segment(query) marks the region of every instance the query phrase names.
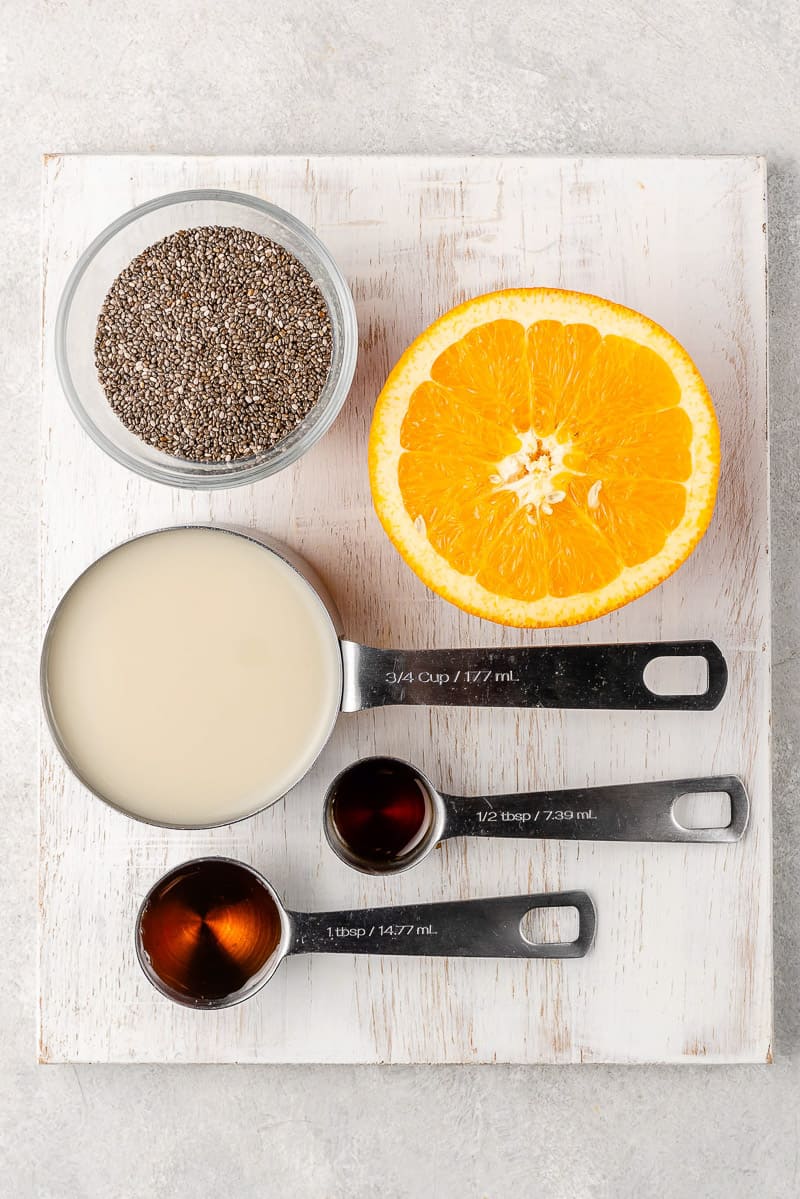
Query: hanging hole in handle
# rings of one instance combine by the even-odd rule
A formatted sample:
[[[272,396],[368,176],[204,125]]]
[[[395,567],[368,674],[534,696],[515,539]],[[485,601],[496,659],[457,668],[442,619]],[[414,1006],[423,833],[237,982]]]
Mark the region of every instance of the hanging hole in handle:
[[[700,830],[723,829],[730,827],[732,820],[732,806],[730,794],[723,791],[708,791],[706,792],[687,793],[677,797],[672,806],[672,814],[674,819],[684,830]]]
[[[679,656],[660,656],[650,660],[643,673],[643,680],[647,688],[654,694],[660,696],[678,696],[703,695],[709,690],[709,671],[707,659],[699,655]]]
[[[575,906],[531,908],[520,920],[520,934],[527,943],[533,945],[567,944],[577,941],[580,927],[579,911]]]

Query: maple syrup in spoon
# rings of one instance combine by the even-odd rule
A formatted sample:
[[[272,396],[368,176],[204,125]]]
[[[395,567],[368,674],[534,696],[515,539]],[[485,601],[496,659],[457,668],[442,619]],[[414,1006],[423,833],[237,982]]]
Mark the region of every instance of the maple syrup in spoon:
[[[286,909],[269,882],[253,868],[232,859],[209,856],[179,865],[154,884],[140,908],[136,928],[136,952],[145,975],[155,988],[172,1001],[197,1009],[222,1009],[251,997],[270,980],[285,957],[294,954],[382,954],[412,956],[505,957],[527,958],[582,957],[592,945],[596,918],[592,899],[582,891],[519,895],[450,902],[330,911],[298,911]],[[579,911],[577,938],[568,942],[533,943],[523,932],[522,920],[533,909],[571,906]]]
[[[244,999],[281,944],[282,926],[279,908],[259,876],[245,865],[226,859],[206,859],[184,864],[164,876],[147,895],[139,917],[137,947],[142,965],[151,981],[170,998],[194,1007],[218,1006],[221,1001],[236,1001],[236,995]]]

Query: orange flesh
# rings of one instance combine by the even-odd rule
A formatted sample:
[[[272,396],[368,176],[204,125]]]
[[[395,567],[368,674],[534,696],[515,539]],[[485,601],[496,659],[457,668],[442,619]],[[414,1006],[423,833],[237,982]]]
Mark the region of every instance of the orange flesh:
[[[428,380],[413,390],[401,427],[398,483],[405,507],[414,522],[422,522],[431,544],[456,571],[474,576],[489,592],[523,601],[595,591],[617,577],[622,570],[654,558],[683,518],[692,466],[692,422],[681,404],[681,390],[666,361],[651,349],[618,335],[601,336],[593,326],[542,320],[525,327],[515,320],[497,319],[478,326],[435,358]]]

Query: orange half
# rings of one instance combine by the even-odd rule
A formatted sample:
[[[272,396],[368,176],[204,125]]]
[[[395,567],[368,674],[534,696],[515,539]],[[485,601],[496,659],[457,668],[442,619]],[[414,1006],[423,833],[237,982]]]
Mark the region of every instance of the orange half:
[[[652,589],[684,562],[705,532],[713,512],[719,472],[719,432],[711,397],[689,355],[669,333],[643,315],[593,295],[550,289],[518,289],[482,295],[446,313],[415,340],[392,371],[376,403],[369,443],[369,469],[374,504],[385,531],[410,567],[431,589],[468,612],[505,624],[534,627],[569,625],[605,614]]]

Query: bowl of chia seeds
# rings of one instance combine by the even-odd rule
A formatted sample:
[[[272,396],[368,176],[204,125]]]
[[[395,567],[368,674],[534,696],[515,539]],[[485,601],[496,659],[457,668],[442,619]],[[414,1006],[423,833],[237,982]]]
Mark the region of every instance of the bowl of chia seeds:
[[[357,324],[353,301],[343,274],[316,235],[292,215],[256,197],[223,190],[194,190],[165,195],[131,210],[103,231],[86,250],[69,276],[56,319],[56,362],[65,394],[83,429],[116,461],[149,479],[180,487],[216,489],[254,482],[296,462],[331,426],[349,392],[357,356]]]

